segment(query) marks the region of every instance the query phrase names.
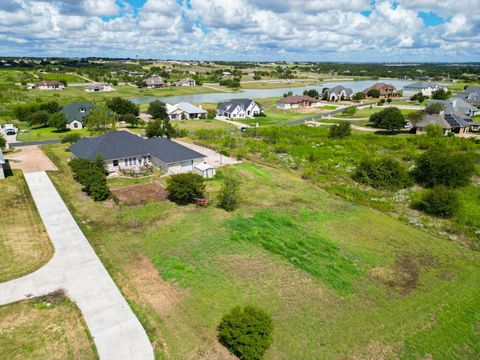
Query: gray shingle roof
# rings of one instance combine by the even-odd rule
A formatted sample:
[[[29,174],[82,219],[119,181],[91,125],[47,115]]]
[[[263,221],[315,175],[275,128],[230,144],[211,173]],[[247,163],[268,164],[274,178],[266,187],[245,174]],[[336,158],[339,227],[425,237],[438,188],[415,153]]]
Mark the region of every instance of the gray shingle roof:
[[[439,103],[444,105],[444,109],[445,113],[449,113],[456,112],[464,114],[469,115],[475,112],[478,112],[479,110],[469,103],[461,98],[457,97],[453,97],[446,100],[431,100],[430,103]]]
[[[94,109],[103,109],[95,104],[91,102],[73,102],[65,106],[64,106],[60,112],[64,114],[67,119],[68,123],[70,123],[76,120],[82,123],[82,125],[85,125],[85,117]],[[84,108],[84,112],[80,111]]]
[[[436,83],[428,82],[418,82],[416,83],[415,83],[404,86],[404,89],[423,89],[431,87],[431,88],[440,87],[445,87],[441,85]]]
[[[246,108],[254,101],[250,99],[237,99],[229,101],[228,101],[218,104],[217,109],[218,110],[227,112],[232,111],[238,106],[242,106]],[[261,109],[261,107],[257,102],[257,104]]]
[[[339,94],[344,90],[348,96],[353,94],[353,90],[350,88],[346,88],[340,85],[338,85],[328,90],[328,94]]]
[[[125,131],[114,131],[101,136],[81,139],[71,146],[69,150],[77,157],[85,158],[94,160],[99,154],[105,160],[121,159],[136,156],[151,155],[166,163],[172,163],[189,160],[204,158],[205,155],[192,150],[171,140],[162,137],[147,139],[141,137]]]

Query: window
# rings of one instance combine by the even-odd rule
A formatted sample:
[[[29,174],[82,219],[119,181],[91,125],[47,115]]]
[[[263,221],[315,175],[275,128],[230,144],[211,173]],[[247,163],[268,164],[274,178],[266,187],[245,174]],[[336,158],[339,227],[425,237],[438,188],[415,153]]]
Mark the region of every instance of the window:
[[[119,163],[119,161],[117,160],[113,160],[113,165],[114,167],[118,167]]]
[[[124,165],[127,166],[128,166],[128,159],[124,159]]]
[[[81,107],[80,110],[81,113],[83,113],[87,110],[85,108]]]
[[[129,158],[129,165],[132,165],[133,163],[133,159],[131,158]]]
[[[78,123],[76,122],[74,122],[74,128],[78,128]]]
[[[150,155],[147,155],[147,160],[150,164],[151,160]]]
[[[136,166],[137,162],[137,158],[133,158],[133,164],[135,164]]]

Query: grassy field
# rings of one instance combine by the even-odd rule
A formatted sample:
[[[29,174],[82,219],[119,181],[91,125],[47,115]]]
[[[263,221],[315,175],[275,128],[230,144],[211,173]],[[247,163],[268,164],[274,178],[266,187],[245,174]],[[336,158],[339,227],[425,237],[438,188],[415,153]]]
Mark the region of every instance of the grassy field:
[[[373,108],[366,107],[368,108],[358,109],[353,116],[349,115],[337,114],[339,115],[334,115],[334,117],[343,118],[353,117],[354,118],[368,118],[374,113],[379,112],[387,108],[388,107],[371,107]],[[417,111],[419,110],[414,110],[400,109],[400,110],[404,116],[408,116],[408,115]]]
[[[270,89],[279,88],[298,87],[314,85],[318,85],[320,82],[313,80],[296,80],[289,82],[246,82],[248,83],[242,82],[241,87],[245,89]]]
[[[462,246],[416,229],[378,211],[342,200],[301,179],[296,172],[247,163],[236,167],[238,178],[242,180],[242,199],[240,209],[230,214],[212,206],[206,208],[180,207],[168,202],[154,202],[138,207],[115,206],[111,202],[95,203],[81,193],[80,186],[73,181],[66,162],[68,155],[64,145],[49,145],[44,149],[60,169],[49,174],[90,241],[145,326],[159,356],[174,359],[229,359],[228,353],[216,342],[216,327],[222,315],[236,305],[257,304],[272,314],[275,326],[273,344],[266,354],[266,359],[397,359],[472,359],[480,357],[480,287],[479,254]],[[220,180],[207,181],[208,196],[213,200],[220,186]]]
[[[207,130],[214,130],[218,129],[227,130],[235,129],[235,126],[218,120],[210,119],[201,119],[197,120],[178,120],[172,121],[172,125],[177,125],[180,129],[184,129],[188,131],[194,131],[202,129]]]
[[[59,139],[65,135],[70,134],[74,132],[80,134],[81,136],[85,136],[89,135],[88,129],[70,130],[59,131],[55,128],[44,126],[37,126],[32,128],[26,127],[20,127],[20,131],[17,135],[17,141],[31,141],[44,140]]]
[[[88,359],[99,359],[94,344],[88,332],[80,312],[77,307],[62,294],[56,294],[0,307],[0,359],[7,359],[30,360],[49,359],[63,360]]]
[[[14,170],[13,175],[8,177],[4,180],[0,180],[0,212],[2,219],[2,229],[0,232],[0,282],[10,280],[32,272],[47,262],[51,257],[53,253],[53,248],[36,209],[21,171]]]
[[[66,81],[68,85],[68,83],[87,83],[88,81],[83,78],[78,76],[74,74],[58,73],[46,73],[32,72],[36,75],[45,80],[47,80]]]

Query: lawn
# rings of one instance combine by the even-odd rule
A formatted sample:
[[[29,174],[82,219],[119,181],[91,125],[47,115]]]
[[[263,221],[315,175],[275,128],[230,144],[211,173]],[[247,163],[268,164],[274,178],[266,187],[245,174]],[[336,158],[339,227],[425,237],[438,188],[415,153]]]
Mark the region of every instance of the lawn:
[[[384,107],[373,107],[372,108],[368,107],[360,109],[357,110],[353,116],[349,115],[337,114],[339,115],[334,115],[334,117],[345,118],[351,117],[356,118],[368,118],[374,113],[379,112],[389,107],[386,106]],[[400,110],[404,116],[406,116],[419,110],[414,110],[400,109]]]
[[[95,347],[78,308],[62,294],[55,294],[31,300],[16,303],[0,307],[0,359],[20,359],[24,360],[51,359],[64,360],[87,359],[98,359]]]
[[[55,128],[50,127],[46,126],[37,126],[30,128],[21,128],[17,136],[17,140],[22,142],[29,141],[47,140],[58,139],[68,134],[77,133],[84,137],[89,135],[88,129],[70,130],[62,130],[60,131]]]
[[[46,263],[53,256],[53,249],[34,204],[27,185],[21,171],[15,170],[12,175],[3,180],[0,180],[0,212],[2,219],[2,229],[0,233],[0,282],[10,280],[32,272]]]
[[[78,76],[74,74],[60,73],[54,72],[56,73],[45,73],[33,72],[33,74],[34,74],[45,80],[47,80],[66,81],[68,85],[68,83],[88,83],[85,79]]]
[[[198,130],[214,130],[218,129],[227,130],[231,130],[235,129],[235,126],[218,120],[210,119],[199,119],[197,120],[175,120],[171,122],[173,125],[177,125],[180,129],[184,129],[188,131],[188,132],[192,132]]]
[[[246,82],[248,83],[242,82],[241,87],[245,89],[268,89],[281,88],[296,87],[309,86],[318,85],[320,82],[313,80],[296,80],[289,82]]]
[[[68,155],[63,144],[43,147],[60,170],[49,175],[102,260],[145,326],[158,355],[174,359],[228,359],[228,353],[216,342],[216,327],[221,317],[235,305],[256,304],[272,314],[275,326],[273,344],[266,354],[266,359],[299,359],[396,358],[472,359],[480,357],[480,287],[479,254],[465,247],[409,226],[388,215],[338,198],[301,179],[296,172],[245,162],[236,168],[238,178],[242,180],[242,199],[240,209],[230,214],[213,206],[206,208],[180,207],[166,201],[136,207],[116,206],[112,202],[98,203],[81,194],[80,186],[74,182],[66,162]],[[206,181],[208,197],[214,200],[220,186],[220,179]]]

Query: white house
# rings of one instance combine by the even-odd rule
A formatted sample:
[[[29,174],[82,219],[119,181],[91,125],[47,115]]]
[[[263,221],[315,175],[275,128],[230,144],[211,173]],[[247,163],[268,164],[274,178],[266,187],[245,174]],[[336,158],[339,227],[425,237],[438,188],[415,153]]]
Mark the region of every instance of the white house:
[[[177,86],[196,86],[196,81],[194,79],[190,78],[187,78],[179,80],[176,83]]]
[[[225,117],[230,118],[251,118],[263,113],[263,108],[256,102],[250,99],[238,99],[220,103],[217,107],[216,112],[217,116]]]
[[[65,87],[64,84],[58,81],[42,81],[35,84],[35,88],[36,88],[40,90],[64,90]]]
[[[178,120],[197,119],[206,118],[208,112],[204,110],[201,106],[196,106],[192,104],[183,102],[175,105],[166,104],[167,111],[168,117],[169,115],[170,120]]]
[[[353,90],[350,88],[346,88],[340,85],[326,90],[326,96],[328,101],[350,100],[352,99],[353,95]]]
[[[195,167],[205,162],[205,155],[197,152],[189,148],[171,140],[161,137],[155,137],[148,139],[139,136],[126,131],[114,131],[98,137],[85,137],[80,139],[69,148],[74,157],[85,158],[93,160],[100,156],[104,161],[109,172],[115,172],[121,170],[136,170],[143,167],[155,167],[163,170],[168,174],[172,174],[188,172],[193,172]]]
[[[84,91],[89,92],[106,92],[113,91],[114,89],[110,84],[106,83],[97,83],[93,84],[89,84],[84,87]]]
[[[447,92],[448,88],[445,86],[440,84],[428,82],[418,82],[413,84],[407,85],[403,88],[403,96],[407,97],[411,97],[418,93],[422,93],[425,96],[430,96],[436,91],[441,89]]]

